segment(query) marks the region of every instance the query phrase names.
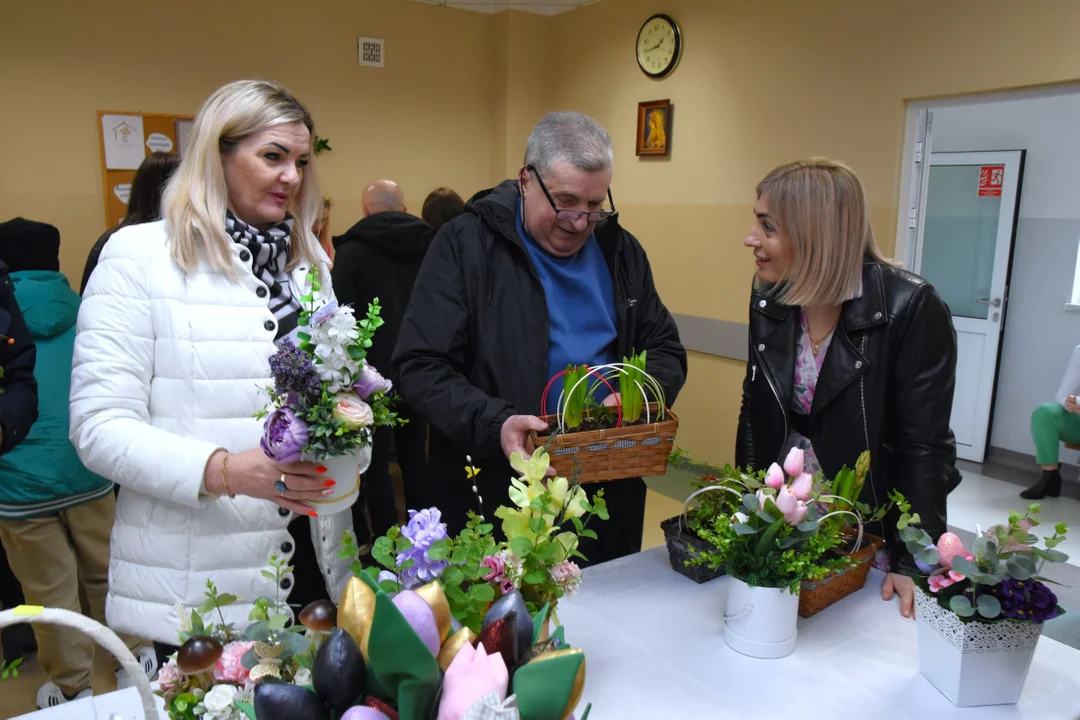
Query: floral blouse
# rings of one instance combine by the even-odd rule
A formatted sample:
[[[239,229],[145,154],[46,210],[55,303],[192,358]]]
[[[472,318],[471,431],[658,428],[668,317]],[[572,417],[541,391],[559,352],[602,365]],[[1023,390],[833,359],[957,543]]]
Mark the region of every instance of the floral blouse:
[[[800,313],[800,330],[797,343],[792,412],[806,416],[810,415],[817,383],[823,363],[833,338],[833,332],[823,342],[818,355],[814,356],[809,335],[808,322],[804,311]],[[792,448],[798,447],[805,452],[805,472],[813,475],[822,471],[810,440],[796,430],[790,430],[780,457],[785,458]]]

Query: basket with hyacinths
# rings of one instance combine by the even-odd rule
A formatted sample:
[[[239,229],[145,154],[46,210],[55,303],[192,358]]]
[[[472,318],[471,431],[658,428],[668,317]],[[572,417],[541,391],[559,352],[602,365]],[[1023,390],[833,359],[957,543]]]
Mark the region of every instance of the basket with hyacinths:
[[[896,502],[902,513],[898,522],[899,535],[915,558],[918,568],[927,575],[916,577],[916,614],[918,626],[920,672],[957,706],[967,706],[1017,703],[1044,623],[1064,613],[1042,572],[1046,563],[1065,562],[1069,557],[1055,548],[1066,540],[1067,524],[1056,524],[1054,534],[1043,538],[1044,547],[1038,547],[1039,537],[1031,532],[1039,523],[1040,504],[1031,504],[1023,515],[1013,511],[1004,525],[996,525],[976,536],[968,549],[954,532],[944,533],[936,542],[918,526],[920,516],[910,514],[910,505],[901,499]]]
[[[283,340],[269,362],[274,384],[268,389],[270,404],[257,415],[265,419],[262,447],[266,455],[283,464],[301,461],[317,462],[327,467],[327,476],[336,480],[332,493],[324,499],[308,501],[319,514],[329,514],[347,509],[356,501],[359,491],[359,451],[371,444],[374,427],[397,425],[402,422],[392,410],[391,383],[365,361],[376,330],[383,324],[377,300],[368,306],[366,318],[356,321],[353,308],[332,302],[316,307],[316,298],[321,288],[314,270],[308,277],[312,289],[300,298],[302,304],[295,343],[290,339]]]

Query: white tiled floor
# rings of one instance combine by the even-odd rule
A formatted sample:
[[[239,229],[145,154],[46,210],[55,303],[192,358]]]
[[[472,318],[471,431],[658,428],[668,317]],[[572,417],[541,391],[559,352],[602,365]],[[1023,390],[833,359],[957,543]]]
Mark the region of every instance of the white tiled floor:
[[[1010,511],[1023,511],[1030,502],[1019,497],[1023,487],[1016,484],[994,479],[965,470],[962,483],[948,497],[948,521],[951,525],[974,532],[977,525],[984,530],[993,525],[1006,522]],[[1080,565],[1080,501],[1067,498],[1047,498],[1041,501],[1040,524],[1033,532],[1040,537],[1053,534],[1053,526],[1060,522],[1070,523],[1069,538],[1056,548],[1070,556],[1069,564]]]

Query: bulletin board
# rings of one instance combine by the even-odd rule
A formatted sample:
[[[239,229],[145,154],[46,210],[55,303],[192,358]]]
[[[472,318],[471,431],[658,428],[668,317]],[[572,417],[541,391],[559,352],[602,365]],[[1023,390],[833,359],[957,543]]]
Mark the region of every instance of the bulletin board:
[[[97,127],[99,135],[106,229],[116,226],[126,214],[130,187],[137,169],[144,158],[152,152],[182,153],[186,146],[194,116],[128,112],[98,111]]]

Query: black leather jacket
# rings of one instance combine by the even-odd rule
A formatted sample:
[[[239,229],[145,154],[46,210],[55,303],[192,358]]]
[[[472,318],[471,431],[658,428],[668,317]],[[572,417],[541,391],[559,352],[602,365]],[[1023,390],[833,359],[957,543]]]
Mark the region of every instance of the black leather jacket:
[[[825,475],[832,478],[844,465],[852,467],[862,450],[871,450],[871,472],[860,499],[872,506],[886,503],[889,489],[901,490],[923,521],[922,526],[935,539],[946,530],[947,479],[955,462],[955,443],[950,427],[957,353],[955,335],[949,310],[929,282],[899,268],[867,259],[863,267],[863,294],[845,305],[820,373],[809,422],[810,438]],[[779,460],[791,423],[795,362],[799,328],[799,308],[779,303],[770,286],[753,291],[750,309],[750,345],[735,454],[738,466],[762,469]],[[916,573],[913,560],[898,538],[895,526],[898,513],[894,510],[881,527],[868,529],[886,538],[894,572]]]

